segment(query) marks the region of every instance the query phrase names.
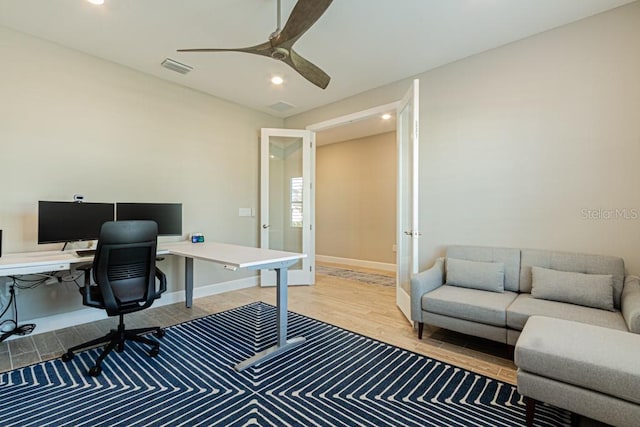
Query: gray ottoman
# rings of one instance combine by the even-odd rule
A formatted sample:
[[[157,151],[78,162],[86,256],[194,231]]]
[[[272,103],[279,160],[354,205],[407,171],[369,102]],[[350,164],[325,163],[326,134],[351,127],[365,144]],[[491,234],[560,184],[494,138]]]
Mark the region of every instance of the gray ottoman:
[[[527,403],[527,425],[532,427],[536,401],[541,401],[599,421],[618,426],[640,426],[640,335],[576,322],[533,315],[528,320],[516,344],[515,351],[515,363],[518,367],[517,380],[519,393],[524,396]]]

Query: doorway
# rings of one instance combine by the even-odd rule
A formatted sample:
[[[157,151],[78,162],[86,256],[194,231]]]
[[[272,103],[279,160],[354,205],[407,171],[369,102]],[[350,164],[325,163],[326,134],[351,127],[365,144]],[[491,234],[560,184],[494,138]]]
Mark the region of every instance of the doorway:
[[[315,180],[316,214],[316,257],[318,261],[347,266],[378,270],[395,273],[397,160],[395,110],[388,110],[389,115],[386,120],[379,115],[364,120],[355,124],[349,124],[316,133],[316,176]]]
[[[411,324],[410,278],[418,271],[418,238],[421,234],[418,228],[418,185],[419,109],[419,79],[414,79],[410,87],[401,100],[359,112],[307,126],[307,130],[317,133],[325,130],[337,128],[344,125],[358,122],[384,114],[391,110],[396,111],[397,153],[397,167],[396,186],[397,190],[396,223],[396,304]]]

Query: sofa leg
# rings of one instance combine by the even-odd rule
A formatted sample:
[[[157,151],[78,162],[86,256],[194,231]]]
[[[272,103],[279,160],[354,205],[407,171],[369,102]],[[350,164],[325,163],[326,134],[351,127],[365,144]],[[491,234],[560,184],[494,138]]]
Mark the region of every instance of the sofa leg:
[[[533,425],[535,413],[536,401],[535,399],[528,397],[525,396],[524,398],[526,406],[526,423],[527,427],[532,427]]]
[[[504,351],[505,349],[504,355],[505,353],[505,358],[509,360],[514,360],[514,355],[515,347],[511,345],[507,344],[505,344]]]
[[[577,414],[572,412],[571,415],[571,421],[570,419],[571,425],[573,427],[578,427],[580,424],[581,417]]]
[[[419,322],[418,325],[418,338],[421,339],[422,339],[423,331],[424,327],[424,323],[423,322]]]

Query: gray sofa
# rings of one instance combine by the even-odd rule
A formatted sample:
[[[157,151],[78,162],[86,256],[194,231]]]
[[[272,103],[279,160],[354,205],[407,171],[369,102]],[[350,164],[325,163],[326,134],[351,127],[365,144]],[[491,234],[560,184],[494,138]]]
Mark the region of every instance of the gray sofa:
[[[624,331],[640,333],[640,281],[634,276],[625,277],[624,261],[618,257],[529,249],[479,247],[475,246],[449,246],[445,258],[439,258],[433,267],[414,276],[411,282],[412,319],[418,324],[418,334],[421,339],[424,323],[431,325],[504,343],[514,346],[529,316],[538,315],[574,321]]]
[[[530,316],[515,347],[515,363],[518,367],[517,378],[517,390],[525,399],[527,411],[526,421],[528,426],[534,426],[535,410],[538,402],[544,402],[611,425],[634,427],[640,426],[640,365],[637,361],[637,356],[640,352],[640,335],[568,320],[539,316]],[[578,417],[572,417],[574,421],[578,421]]]

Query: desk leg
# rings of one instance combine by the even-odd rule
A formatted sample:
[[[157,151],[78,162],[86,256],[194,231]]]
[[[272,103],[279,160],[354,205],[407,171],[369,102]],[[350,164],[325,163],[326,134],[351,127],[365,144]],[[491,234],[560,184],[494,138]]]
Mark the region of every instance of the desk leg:
[[[290,350],[305,342],[305,338],[301,336],[290,339],[287,339],[287,329],[288,321],[287,317],[288,279],[288,267],[275,268],[277,280],[277,308],[278,312],[277,327],[277,344],[265,350],[238,364],[234,367],[237,371],[241,371],[253,365],[267,361],[280,354]]]
[[[276,269],[277,296],[276,303],[278,311],[277,328],[277,348],[286,345],[288,320],[287,314],[288,298],[288,270],[286,267],[283,269]]]
[[[193,258],[185,257],[185,304],[187,308],[191,308],[193,301]]]

